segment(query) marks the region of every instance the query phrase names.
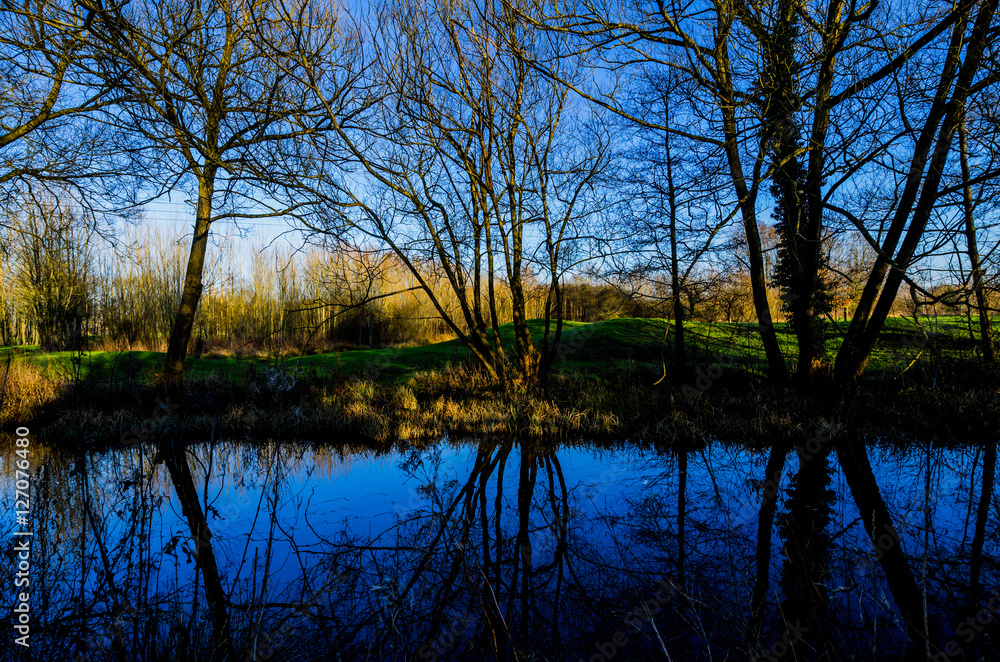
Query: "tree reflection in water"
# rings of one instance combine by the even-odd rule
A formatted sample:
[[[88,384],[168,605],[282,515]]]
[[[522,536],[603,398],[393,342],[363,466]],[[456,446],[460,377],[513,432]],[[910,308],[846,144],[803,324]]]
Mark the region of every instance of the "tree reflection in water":
[[[1000,609],[996,550],[998,510],[993,494],[996,444],[905,450],[831,442],[808,454],[780,446],[760,452],[729,443],[669,452],[632,446],[550,448],[486,441],[379,450],[348,446],[220,442],[186,445],[168,441],[76,458],[38,451],[33,479],[32,655],[45,660],[289,660],[293,659],[702,660],[997,659],[997,637],[989,604]],[[14,578],[5,576],[6,595],[12,595]]]
[[[782,571],[780,581],[780,616],[782,624],[782,641],[786,642],[792,660],[814,659],[821,660],[836,659],[836,648],[830,638],[836,630],[828,612],[828,585],[830,581],[830,557],[832,542],[831,524],[834,520],[833,504],[835,495],[830,486],[832,479],[828,448],[822,446],[816,453],[801,453],[798,469],[791,482],[785,502],[785,513],[778,528],[783,541],[782,550]]]

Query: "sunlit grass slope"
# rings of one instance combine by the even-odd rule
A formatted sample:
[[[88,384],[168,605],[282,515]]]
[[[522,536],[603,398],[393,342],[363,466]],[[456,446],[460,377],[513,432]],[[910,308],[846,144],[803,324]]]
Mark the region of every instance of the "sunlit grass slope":
[[[187,376],[192,379],[211,377],[243,379],[249,371],[277,367],[323,377],[356,374],[382,379],[398,379],[420,370],[468,361],[469,353],[457,339],[424,346],[355,350],[279,358],[228,355],[187,359]],[[668,364],[674,331],[668,319],[619,318],[595,323],[564,322],[562,344],[555,361],[555,370],[608,371],[631,363]],[[937,356],[967,357],[974,349],[965,317],[942,317],[923,320],[919,326],[907,318],[890,318],[886,324],[869,367],[874,371],[895,368],[932,351]],[[164,353],[144,351],[122,352],[109,351],[40,353],[37,347],[0,347],[0,361],[13,351],[20,361],[29,362],[49,376],[85,380],[121,379],[149,383],[163,361]],[[686,353],[696,363],[724,360],[753,373],[763,372],[765,364],[762,346],[754,324],[688,322],[685,326]],[[779,342],[789,362],[795,360],[796,339],[785,323],[776,325]],[[831,361],[848,324],[841,321],[829,325],[828,357]],[[501,328],[501,341],[510,349],[513,341],[511,324]],[[531,322],[533,337],[539,341],[544,333],[541,319]],[[973,330],[979,329],[974,317]]]

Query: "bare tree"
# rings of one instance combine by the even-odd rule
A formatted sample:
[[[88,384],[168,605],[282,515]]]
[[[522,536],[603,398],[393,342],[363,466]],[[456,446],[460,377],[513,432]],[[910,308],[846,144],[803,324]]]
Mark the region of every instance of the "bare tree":
[[[919,99],[940,71],[954,83],[956,69],[942,55],[941,42],[965,34],[971,4],[921,7],[912,13],[846,0],[832,0],[818,5],[789,0],[772,3],[714,2],[705,5],[676,2],[603,4],[582,0],[567,5],[544,5],[544,20],[526,14],[523,19],[562,34],[580,51],[596,54],[607,69],[603,85],[582,86],[563,80],[585,98],[641,124],[680,133],[678,129],[630,113],[622,105],[615,73],[638,63],[668,68],[696,83],[703,94],[698,107],[704,120],[692,137],[718,146],[730,172],[734,202],[740,209],[747,238],[751,287],[765,351],[772,376],[780,378],[787,372],[771,323],[757,215],[760,185],[770,179],[783,237],[778,271],[799,343],[798,377],[809,380],[824,343],[816,325],[823,312],[826,214],[844,210],[835,202],[853,182],[885,175],[885,163],[899,156],[917,118],[900,116],[908,98],[927,113],[929,127],[939,126],[942,108],[930,108]],[[868,319],[870,303],[864,304],[840,356],[857,351],[857,338]],[[922,143],[914,148],[917,169],[926,164]],[[880,283],[892,258],[876,268],[874,279]],[[537,62],[537,67],[558,79],[548,62]],[[867,233],[866,219],[856,218],[859,232]],[[967,62],[979,61],[974,47]],[[857,357],[838,361],[857,365]]]
[[[21,196],[19,208],[8,207],[6,220],[0,227],[0,253],[9,260],[9,277],[5,279],[4,314],[5,319],[0,334],[5,343],[16,338],[20,342],[38,343],[43,350],[81,349],[86,339],[85,322],[92,312],[94,281],[94,234],[91,222],[85,212],[44,193]]]
[[[505,381],[512,375],[500,332],[506,300],[514,330],[514,375],[531,382],[548,371],[561,336],[560,284],[566,272],[588,256],[583,249],[586,221],[602,203],[597,181],[607,161],[607,138],[588,111],[573,103],[567,91],[529,67],[528,58],[545,56],[560,46],[545,34],[518,22],[512,7],[488,0],[480,2],[396,2],[380,7],[380,28],[372,42],[383,46],[364,83],[371,96],[364,112],[338,123],[338,137],[360,164],[359,172],[332,182],[328,194],[330,218],[317,231],[394,253],[410,271],[440,315],[492,377]],[[533,277],[547,281],[546,315],[541,352],[534,346],[527,318],[528,282]],[[426,265],[433,265],[454,296],[457,310],[450,312],[427,280]],[[563,75],[572,77],[577,66],[567,59]],[[308,83],[329,98],[314,75]]]
[[[222,218],[239,220],[309,213],[317,199],[306,192],[314,186],[323,156],[310,152],[308,139],[331,128],[331,117],[295,74],[298,60],[331,62],[344,46],[333,15],[325,15],[321,26],[281,21],[287,8],[266,0],[168,0],[164,2],[137,2],[105,9],[101,4],[86,5],[95,15],[93,30],[104,55],[103,73],[107,80],[117,80],[118,105],[102,119],[120,129],[123,140],[120,147],[148,184],[151,199],[177,191],[190,192],[195,203],[193,234],[183,289],[170,336],[162,382],[169,389],[179,385],[201,291],[205,258],[212,224]],[[331,70],[325,73],[331,95],[343,95],[346,84]],[[313,18],[308,3],[301,6],[300,17]],[[279,57],[283,49],[296,57]]]
[[[642,296],[649,297],[662,290],[669,299],[673,331],[671,372],[675,381],[684,380],[686,360],[684,321],[690,312],[684,301],[685,294],[705,286],[710,258],[723,248],[722,232],[734,215],[724,213],[725,188],[724,173],[719,173],[718,149],[699,141],[684,138],[675,131],[690,132],[697,118],[692,119],[684,88],[675,76],[662,76],[647,72],[635,81],[634,99],[627,107],[630,114],[654,124],[663,123],[667,131],[626,121],[619,136],[628,146],[622,157],[625,162],[619,195],[624,198],[626,223],[633,231],[613,260],[616,273],[629,275],[627,281],[638,284]]]
[[[958,128],[959,142],[959,153],[962,184],[962,214],[964,222],[966,249],[969,262],[970,285],[976,300],[975,308],[978,315],[980,336],[979,343],[985,361],[991,365],[995,360],[995,353],[992,335],[992,320],[987,298],[982,262],[980,256],[975,217],[977,202],[982,203],[982,193],[985,187],[979,186],[979,201],[973,196],[972,174],[970,163],[966,120],[964,116]]]
[[[4,0],[0,6],[0,194],[8,204],[17,205],[16,198],[47,189],[49,194],[62,198],[71,195],[78,204],[91,200],[98,191],[90,185],[103,178],[102,186],[113,186],[117,183],[110,177],[115,168],[107,162],[104,131],[88,118],[92,113],[112,103],[107,82],[93,77],[94,53],[89,40],[92,15],[75,3],[47,0],[19,3]]]
[[[896,203],[876,260],[836,360],[835,375],[841,383],[855,383],[863,373],[879,333],[895,301],[896,294],[908,268],[913,264],[916,251],[932,214],[954,135],[964,115],[964,109],[970,93],[993,82],[996,74],[982,69],[985,51],[990,48],[997,3],[993,0],[982,3],[963,3],[956,8],[947,50],[935,81],[936,88],[912,152],[903,189]]]

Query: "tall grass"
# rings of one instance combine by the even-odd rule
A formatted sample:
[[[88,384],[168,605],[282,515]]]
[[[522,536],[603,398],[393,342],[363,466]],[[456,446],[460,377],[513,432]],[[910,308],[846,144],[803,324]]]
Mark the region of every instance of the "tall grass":
[[[378,346],[425,343],[453,337],[413,275],[396,258],[376,251],[328,252],[316,247],[296,251],[286,245],[273,246],[216,235],[206,265],[203,288],[190,353],[271,353],[328,349],[335,346]],[[49,215],[22,215],[4,232],[0,257],[0,273],[6,285],[0,308],[0,345],[42,344],[45,349],[64,349],[73,345],[70,331],[93,340],[93,349],[163,350],[168,338],[181,292],[187,255],[182,229],[167,231],[146,223],[121,229],[112,242],[104,242],[89,228],[50,210]],[[455,305],[453,296],[431,264],[422,275],[447,311]],[[501,302],[501,322],[510,321],[510,301]],[[532,307],[541,315],[541,297]]]
[[[64,381],[55,377],[25,357],[10,357],[0,364],[0,426],[10,423],[19,424],[32,418],[41,408],[55,401],[63,392]]]
[[[119,348],[160,350],[164,347],[173,321],[173,317],[182,289],[186,256],[179,240],[180,234],[170,235],[151,227],[145,227],[139,230],[131,229],[124,232],[116,245],[104,252],[99,260],[99,280],[92,294],[96,310],[95,332],[106,340],[104,344]]]
[[[286,245],[268,246],[261,242],[219,241],[211,248],[204,278],[205,283],[189,351],[197,355],[205,353],[258,353],[277,354],[348,346],[371,347],[405,344],[423,344],[453,337],[453,331],[447,327],[412,273],[393,256],[378,251],[330,252],[315,247],[297,251]],[[183,280],[185,255],[180,232],[170,235],[146,227],[126,237],[125,244],[133,249],[110,252],[101,259],[96,301],[95,329],[106,348],[162,349],[168,337]],[[421,274],[448,313],[458,305],[442,277],[429,263]],[[541,292],[529,302],[529,312],[541,316],[544,303]],[[509,300],[500,301],[500,323],[509,322],[512,314]]]

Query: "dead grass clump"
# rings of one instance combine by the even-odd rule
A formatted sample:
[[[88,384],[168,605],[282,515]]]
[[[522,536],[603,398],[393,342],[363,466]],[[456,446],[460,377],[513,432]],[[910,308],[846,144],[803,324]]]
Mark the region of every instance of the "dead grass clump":
[[[55,401],[65,390],[62,380],[54,378],[45,370],[26,359],[14,358],[4,366],[0,366],[0,392],[4,393],[0,406],[0,424],[8,422],[22,422],[32,420],[41,408]]]

